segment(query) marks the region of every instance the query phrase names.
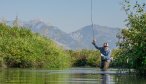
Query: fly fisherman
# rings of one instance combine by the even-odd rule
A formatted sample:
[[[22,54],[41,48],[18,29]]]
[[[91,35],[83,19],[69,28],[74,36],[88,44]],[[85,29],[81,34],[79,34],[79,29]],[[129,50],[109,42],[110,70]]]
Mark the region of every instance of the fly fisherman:
[[[110,62],[112,59],[110,56],[111,55],[111,51],[108,46],[109,46],[108,43],[104,43],[103,46],[104,47],[98,47],[95,42],[96,42],[95,39],[94,39],[92,43],[95,47],[96,49],[100,50],[101,56],[101,63],[100,68],[104,71],[108,69]]]

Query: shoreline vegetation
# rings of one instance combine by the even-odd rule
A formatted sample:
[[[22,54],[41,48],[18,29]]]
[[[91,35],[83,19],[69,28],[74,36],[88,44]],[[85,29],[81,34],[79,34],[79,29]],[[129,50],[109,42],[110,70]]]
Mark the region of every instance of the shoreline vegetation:
[[[1,67],[9,67],[26,68],[32,67],[37,68],[46,68],[53,69],[60,68],[58,69],[64,68],[70,66],[70,58],[61,47],[57,46],[57,44],[51,40],[47,38],[43,37],[36,33],[34,33],[27,29],[22,27],[17,27],[15,26],[11,27],[1,23],[0,26],[0,63]]]
[[[85,49],[79,50],[65,50],[61,47],[59,46],[53,41],[52,40],[42,36],[37,33],[33,33],[32,31],[27,28],[14,26],[12,27],[7,25],[3,23],[0,23],[0,65],[1,67],[14,68],[40,68],[57,69],[61,69],[69,67],[79,67],[83,66],[98,67],[100,66],[100,52],[96,50],[89,50]]]

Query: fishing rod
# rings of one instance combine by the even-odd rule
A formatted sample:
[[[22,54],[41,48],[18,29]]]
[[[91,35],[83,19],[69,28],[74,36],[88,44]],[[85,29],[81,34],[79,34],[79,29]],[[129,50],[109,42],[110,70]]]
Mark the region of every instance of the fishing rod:
[[[91,24],[93,36],[93,41],[95,38],[94,31],[93,18],[93,1],[91,0]]]

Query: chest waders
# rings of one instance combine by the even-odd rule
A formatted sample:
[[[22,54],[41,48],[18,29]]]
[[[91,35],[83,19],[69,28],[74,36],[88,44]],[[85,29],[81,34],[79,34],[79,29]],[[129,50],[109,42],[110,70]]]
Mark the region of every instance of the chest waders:
[[[100,67],[102,71],[106,71],[109,67],[110,61],[106,59],[105,60],[103,56],[101,56],[101,62]]]

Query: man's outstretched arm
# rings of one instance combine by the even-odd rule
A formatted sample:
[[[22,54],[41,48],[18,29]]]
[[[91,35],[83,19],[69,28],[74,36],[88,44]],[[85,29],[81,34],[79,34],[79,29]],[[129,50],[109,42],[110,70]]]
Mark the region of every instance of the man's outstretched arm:
[[[100,50],[100,47],[97,46],[95,42],[95,41],[94,39],[92,43],[95,47],[95,48]]]

